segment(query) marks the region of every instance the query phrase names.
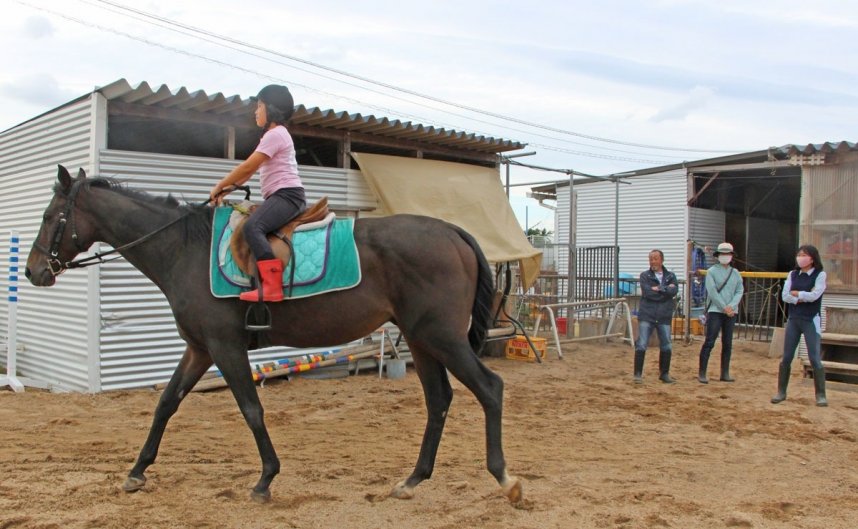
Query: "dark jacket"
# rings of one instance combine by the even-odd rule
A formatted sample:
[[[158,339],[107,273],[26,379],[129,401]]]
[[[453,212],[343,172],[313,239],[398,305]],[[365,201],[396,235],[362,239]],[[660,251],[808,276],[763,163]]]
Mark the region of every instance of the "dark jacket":
[[[671,324],[672,319],[675,308],[675,298],[678,292],[678,282],[675,274],[671,272],[663,266],[663,277],[661,283],[651,268],[640,274],[640,281],[641,297],[638,314],[639,321],[645,321],[658,324]],[[659,287],[657,291],[652,290],[653,285]]]
[[[805,302],[794,304],[788,304],[789,310],[789,317],[808,320],[812,320],[821,313],[821,309],[822,295],[813,302]],[[791,282],[790,289],[800,291],[811,292],[814,288],[817,279],[821,271],[815,268],[813,273],[809,275],[798,270],[793,270],[790,276]]]

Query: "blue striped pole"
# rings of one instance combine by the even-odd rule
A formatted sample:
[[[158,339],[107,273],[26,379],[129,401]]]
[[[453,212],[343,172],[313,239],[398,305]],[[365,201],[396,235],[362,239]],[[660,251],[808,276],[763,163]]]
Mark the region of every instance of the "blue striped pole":
[[[16,378],[17,330],[16,326],[17,320],[18,283],[19,261],[19,240],[18,233],[14,230],[10,232],[9,257],[8,288],[8,319],[6,376],[0,377],[0,385],[10,385],[14,391],[23,391],[25,386]]]

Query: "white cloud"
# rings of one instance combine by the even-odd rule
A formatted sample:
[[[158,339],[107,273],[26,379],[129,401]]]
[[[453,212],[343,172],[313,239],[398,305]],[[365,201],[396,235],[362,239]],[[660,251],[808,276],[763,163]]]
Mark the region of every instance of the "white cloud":
[[[689,116],[693,111],[703,108],[715,92],[711,88],[699,86],[696,86],[679,102],[660,110],[649,119],[655,123],[672,120],[682,120]]]
[[[42,107],[51,107],[60,105],[82,94],[73,92],[61,86],[59,82],[50,74],[33,74],[20,77],[5,83],[0,84],[0,93],[21,103]]]
[[[327,0],[304,3],[244,0],[238,10],[233,0],[185,0],[167,3],[148,0],[133,5],[152,13],[267,48],[450,101],[567,131],[645,145],[747,150],[789,142],[853,140],[858,104],[853,88],[858,82],[858,57],[851,50],[851,33],[846,29],[857,17],[829,2],[804,8],[800,0],[711,3],[703,0],[661,0],[653,2],[546,0],[525,4],[503,1],[488,10],[482,2],[437,2],[421,9],[397,0],[377,0],[361,3]],[[673,152],[609,143],[501,120],[433,102],[420,106],[397,99],[403,94],[381,95],[295,69],[298,64],[281,57],[274,62],[243,54],[104,9],[101,2],[59,0],[26,6],[10,1],[0,21],[0,44],[7,51],[0,77],[0,131],[116,79],[250,96],[272,76],[291,86],[299,103],[344,111],[417,121],[531,144],[538,154],[523,161],[599,174],[641,168],[637,159],[674,161],[698,158],[697,153]],[[534,179],[513,167],[512,181]],[[110,31],[118,31],[151,41],[149,45]],[[842,17],[840,24],[822,25],[830,17]]]
[[[55,28],[49,19],[40,15],[34,15],[26,18],[23,27],[23,34],[28,37],[35,39],[39,39],[49,37],[53,35],[55,31]]]

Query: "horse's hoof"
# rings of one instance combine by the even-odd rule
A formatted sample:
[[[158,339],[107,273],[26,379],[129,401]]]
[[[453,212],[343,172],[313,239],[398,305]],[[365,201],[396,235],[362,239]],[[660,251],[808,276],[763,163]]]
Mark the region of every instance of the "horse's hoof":
[[[513,505],[520,505],[523,501],[523,486],[521,480],[514,477],[509,479],[505,486],[503,486],[503,493]]]
[[[414,488],[407,485],[405,479],[395,485],[390,494],[391,497],[399,499],[412,499],[414,496]]]
[[[250,495],[252,500],[257,503],[263,504],[267,503],[271,501],[271,493],[269,489],[264,490],[260,492],[260,491],[253,490]]]
[[[146,482],[146,477],[135,477],[129,476],[126,480],[122,487],[123,490],[128,493],[135,492],[143,488]]]

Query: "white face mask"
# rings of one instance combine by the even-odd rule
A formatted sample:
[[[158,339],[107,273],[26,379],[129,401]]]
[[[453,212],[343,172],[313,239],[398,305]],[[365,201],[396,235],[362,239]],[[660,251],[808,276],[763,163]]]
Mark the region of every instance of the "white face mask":
[[[802,269],[807,267],[811,264],[812,260],[810,256],[806,255],[801,255],[796,257],[796,262],[799,268],[803,268]]]
[[[722,254],[718,256],[718,260],[722,265],[726,265],[730,263],[732,260],[733,256],[729,254]]]

